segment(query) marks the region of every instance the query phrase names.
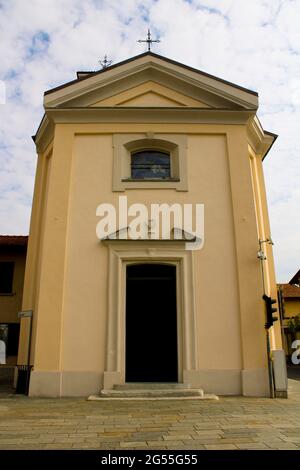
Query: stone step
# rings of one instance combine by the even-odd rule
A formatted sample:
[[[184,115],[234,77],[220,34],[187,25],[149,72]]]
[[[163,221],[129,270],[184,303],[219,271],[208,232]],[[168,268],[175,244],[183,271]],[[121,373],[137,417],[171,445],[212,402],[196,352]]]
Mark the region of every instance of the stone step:
[[[132,382],[127,382],[129,383],[122,384],[118,384],[114,385],[113,389],[116,390],[140,390],[138,389],[146,390],[144,389],[150,390],[154,389],[155,390],[167,390],[165,389],[171,390],[175,389],[178,390],[185,389],[189,389],[191,388],[190,384],[180,383],[169,383],[137,382],[138,383]]]
[[[134,396],[129,396],[122,394],[116,395],[112,393],[105,393],[98,395],[92,395],[88,397],[88,400],[97,402],[98,401],[135,401],[133,402],[140,401],[171,401],[176,400],[174,401],[182,400],[180,401],[191,400],[203,400],[214,401],[219,399],[217,395],[211,394],[190,395],[181,394],[177,391],[176,395],[172,394],[172,396],[167,396],[162,394],[159,396],[146,396],[143,394],[138,395],[133,393]],[[105,392],[117,392],[112,390],[111,390]]]
[[[141,397],[146,398],[165,398],[174,397],[178,398],[185,397],[203,397],[204,393],[202,389],[178,389],[174,388],[169,389],[167,388],[163,389],[143,388],[145,389],[139,388],[140,389],[106,390],[102,390],[100,393],[100,397],[107,398],[137,398]]]

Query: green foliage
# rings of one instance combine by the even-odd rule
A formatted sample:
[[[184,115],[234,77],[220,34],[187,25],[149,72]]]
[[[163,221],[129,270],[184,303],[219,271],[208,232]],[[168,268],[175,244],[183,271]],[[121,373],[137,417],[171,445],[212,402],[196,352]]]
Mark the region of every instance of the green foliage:
[[[297,314],[296,316],[288,320],[287,325],[290,330],[294,332],[300,331],[300,314]]]

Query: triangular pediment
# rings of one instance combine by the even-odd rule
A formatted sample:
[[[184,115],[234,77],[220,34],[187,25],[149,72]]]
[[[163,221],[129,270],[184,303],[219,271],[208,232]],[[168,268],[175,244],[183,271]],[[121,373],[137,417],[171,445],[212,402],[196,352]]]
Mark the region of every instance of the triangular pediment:
[[[159,241],[166,240],[178,242],[180,240],[186,242],[192,242],[190,243],[198,242],[202,243],[202,239],[195,234],[174,226],[170,230],[168,236],[160,234],[160,236],[156,239],[156,235],[152,234],[151,227],[151,220],[147,223],[142,224],[141,231],[137,239],[136,236],[135,228],[132,230],[131,224],[107,235],[100,239],[105,242],[110,241],[125,241],[123,240],[132,241],[137,241],[135,240],[143,241],[147,240],[159,242]]]
[[[206,103],[195,99],[152,81],[149,81],[142,84],[98,101],[90,105],[94,107],[111,106],[147,107],[173,107],[171,106],[180,107],[201,107],[205,108],[209,107]]]
[[[185,106],[183,102],[176,101],[153,91],[147,92],[124,101],[117,104],[119,106],[136,106],[140,107],[147,106],[145,107],[152,106]]]
[[[80,107],[125,106],[132,107],[189,107],[227,109],[257,109],[258,101],[256,93],[197,70],[150,52],[138,56],[95,73],[80,74],[78,79],[46,92],[44,101],[45,107],[61,107],[65,108]]]

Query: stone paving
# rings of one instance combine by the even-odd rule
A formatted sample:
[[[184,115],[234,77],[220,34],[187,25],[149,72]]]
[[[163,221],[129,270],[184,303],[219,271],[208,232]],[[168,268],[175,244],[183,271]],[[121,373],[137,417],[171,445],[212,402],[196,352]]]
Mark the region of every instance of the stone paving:
[[[272,399],[233,397],[220,397],[219,401],[169,401],[135,402],[113,401],[93,402],[82,399],[40,399],[4,394],[0,395],[0,449],[171,449],[289,449],[300,450],[300,381],[290,380],[289,399]]]

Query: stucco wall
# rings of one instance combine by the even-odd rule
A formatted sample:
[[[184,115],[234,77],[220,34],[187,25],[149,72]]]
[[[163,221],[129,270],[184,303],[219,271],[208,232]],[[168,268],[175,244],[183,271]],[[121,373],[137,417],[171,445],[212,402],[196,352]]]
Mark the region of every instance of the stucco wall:
[[[207,390],[222,393],[264,394],[266,363],[263,306],[261,298],[260,268],[255,255],[257,247],[257,231],[247,146],[246,132],[243,126],[181,125],[66,125],[56,125],[51,166],[51,176],[47,191],[47,210],[43,220],[43,235],[38,275],[36,280],[35,315],[37,338],[35,346],[31,394],[61,394],[66,395],[92,393],[101,385],[105,368],[107,325],[107,249],[96,237],[96,208],[102,201],[117,205],[119,194],[128,195],[128,204],[141,202],[147,205],[151,203],[205,203],[205,245],[201,251],[193,253],[194,262],[199,371]],[[114,132],[143,133],[150,131],[168,133],[185,132],[188,136],[187,162],[188,180],[188,191],[138,189],[128,190],[122,193],[112,192],[113,151],[112,136]]]
[[[205,203],[205,244],[202,250],[193,254],[195,259],[196,307],[199,332],[198,337],[199,365],[201,369],[231,370],[234,374],[242,368],[242,363],[236,268],[231,198],[226,140],[225,135],[193,135],[188,137],[188,165],[189,191],[180,193],[173,190],[129,190],[124,193],[128,196],[128,203],[141,202],[149,206],[153,202]],[[69,371],[92,371],[103,374],[105,367],[107,320],[107,249],[96,237],[96,206],[102,202],[110,202],[117,206],[119,194],[111,192],[112,172],[112,135],[77,135],[74,142],[68,224],[61,341],[61,369]]]
[[[285,318],[293,317],[294,316],[298,314],[300,314],[300,299],[293,299],[285,298],[284,300]]]

